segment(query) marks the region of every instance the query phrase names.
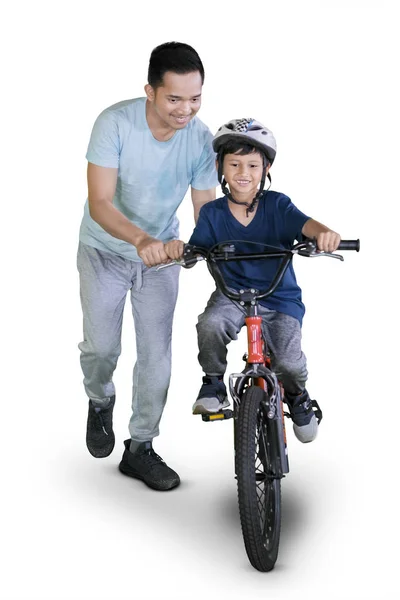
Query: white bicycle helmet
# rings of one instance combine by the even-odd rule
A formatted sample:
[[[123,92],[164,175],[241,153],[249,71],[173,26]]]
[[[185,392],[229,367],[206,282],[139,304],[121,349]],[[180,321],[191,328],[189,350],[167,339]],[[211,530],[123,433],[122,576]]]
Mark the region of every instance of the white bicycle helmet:
[[[272,132],[261,123],[251,118],[244,118],[242,119],[235,119],[228,122],[220,127],[214,137],[213,144],[213,148],[215,152],[219,151],[227,141],[234,140],[242,140],[254,146],[265,154],[271,166],[275,158],[277,147],[275,138]]]
[[[213,149],[217,153],[218,171],[218,178],[223,192],[233,203],[245,205],[247,209],[246,213],[253,212],[258,201],[264,189],[266,175],[271,182],[270,173],[266,174],[268,162],[270,166],[274,162],[276,154],[276,141],[272,132],[259,122],[251,118],[244,118],[242,119],[234,119],[219,128],[213,139]],[[240,202],[234,199],[226,186],[226,182],[223,176],[223,169],[224,147],[230,141],[241,141],[254,147],[262,152],[263,158],[263,173],[257,193],[253,200],[250,204],[245,202]]]

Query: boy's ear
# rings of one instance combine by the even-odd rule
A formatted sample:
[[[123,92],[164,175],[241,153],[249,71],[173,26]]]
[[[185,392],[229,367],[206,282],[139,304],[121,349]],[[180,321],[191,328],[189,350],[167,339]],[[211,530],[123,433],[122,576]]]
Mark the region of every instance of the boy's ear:
[[[148,100],[151,102],[154,100],[155,94],[154,88],[149,84],[146,84],[144,87],[145,92]]]

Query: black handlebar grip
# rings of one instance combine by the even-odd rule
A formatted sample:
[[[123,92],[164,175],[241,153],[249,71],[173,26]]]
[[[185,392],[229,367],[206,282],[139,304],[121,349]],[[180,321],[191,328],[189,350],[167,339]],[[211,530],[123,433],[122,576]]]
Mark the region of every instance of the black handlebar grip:
[[[360,240],[358,239],[356,240],[342,240],[339,245],[338,250],[353,250],[359,252],[360,248]]]

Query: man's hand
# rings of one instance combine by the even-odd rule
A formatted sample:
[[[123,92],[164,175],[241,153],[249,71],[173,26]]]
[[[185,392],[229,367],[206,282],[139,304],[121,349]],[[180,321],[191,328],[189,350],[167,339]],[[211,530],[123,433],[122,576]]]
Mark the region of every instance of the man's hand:
[[[164,249],[164,243],[157,239],[150,236],[146,235],[136,244],[137,253],[147,267],[151,267],[156,265],[170,262],[167,254]]]
[[[184,242],[179,240],[172,240],[164,245],[164,248],[165,252],[170,259],[174,260],[178,260],[183,257],[184,247]]]
[[[324,232],[319,233],[316,237],[317,241],[317,246],[318,250],[331,253],[335,251],[338,247],[341,240],[341,236],[337,233],[333,231],[329,230]]]

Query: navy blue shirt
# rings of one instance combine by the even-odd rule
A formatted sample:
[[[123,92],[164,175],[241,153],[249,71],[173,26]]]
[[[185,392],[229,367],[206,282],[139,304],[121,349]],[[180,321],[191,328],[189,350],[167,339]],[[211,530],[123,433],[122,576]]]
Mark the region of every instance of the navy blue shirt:
[[[299,211],[286,195],[273,191],[266,191],[260,198],[255,216],[247,226],[241,224],[232,214],[226,196],[205,204],[201,209],[197,224],[188,244],[209,248],[224,241],[241,240],[235,243],[236,252],[251,253],[267,251],[267,247],[245,243],[252,242],[266,244],[280,248],[290,249],[295,240],[302,240],[301,231],[305,223],[310,217]],[[252,261],[234,261],[227,263],[218,263],[228,286],[235,289],[248,289],[253,287],[264,292],[271,283],[282,259],[261,259]],[[261,304],[269,308],[297,318],[301,324],[305,309],[301,297],[301,290],[296,281],[292,262],[276,291],[269,297],[261,300]]]

